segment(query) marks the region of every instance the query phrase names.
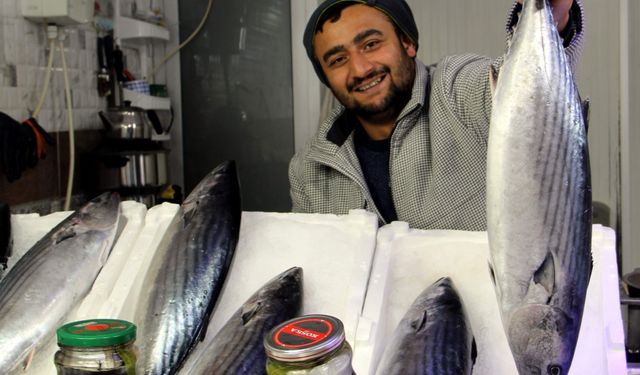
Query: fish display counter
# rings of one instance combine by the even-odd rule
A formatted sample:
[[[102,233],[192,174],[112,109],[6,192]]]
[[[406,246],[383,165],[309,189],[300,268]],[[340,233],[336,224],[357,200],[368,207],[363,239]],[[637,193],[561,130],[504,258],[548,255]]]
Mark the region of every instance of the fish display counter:
[[[382,353],[395,327],[418,294],[441,276],[448,276],[456,285],[467,312],[477,347],[477,358],[472,374],[516,374],[515,368],[501,324],[495,294],[489,274],[487,232],[427,231],[411,229],[403,222],[397,222],[378,228],[376,216],[363,210],[353,210],[347,215],[242,212],[239,241],[227,278],[209,324],[205,339],[214,336],[244,301],[273,276],[295,266],[303,268],[303,305],[300,314],[325,314],[337,317],[344,323],[345,337],[353,348],[353,368],[358,375],[374,374]],[[112,252],[88,295],[64,321],[104,317],[133,320],[144,274],[154,255],[175,229],[179,206],[167,203],[147,209],[129,201],[121,203],[125,219]],[[596,373],[614,375],[626,373],[623,330],[620,310],[614,233],[611,229],[594,224],[592,248],[594,263],[579,341],[570,374]],[[13,215],[12,220],[14,231],[14,261],[40,237],[69,214],[57,213],[43,217],[35,215]],[[56,374],[52,359],[56,349],[54,337],[37,351],[31,366],[21,374]]]
[[[384,349],[386,343],[412,302],[421,291],[442,277],[449,277],[455,283],[468,316],[477,347],[477,357],[472,374],[518,374],[504,333],[489,267],[489,246],[486,232],[475,232],[411,229],[405,222],[395,222],[379,228],[376,253],[365,303],[359,322],[354,354],[354,367],[358,374],[373,374]],[[619,375],[626,374],[625,349],[619,295],[614,230],[594,224],[592,239],[593,267],[577,346],[569,374],[600,374]]]

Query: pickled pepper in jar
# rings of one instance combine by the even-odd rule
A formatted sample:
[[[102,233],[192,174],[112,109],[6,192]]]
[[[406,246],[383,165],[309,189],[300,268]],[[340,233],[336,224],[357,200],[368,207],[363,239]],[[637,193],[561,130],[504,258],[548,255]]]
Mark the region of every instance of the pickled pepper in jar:
[[[134,347],[136,335],[136,326],[128,321],[113,319],[93,319],[69,323],[64,325],[57,330],[57,339],[60,350],[55,354],[54,360],[58,375],[134,375],[136,358]]]
[[[345,338],[344,326],[340,320],[332,316],[316,314],[295,318],[285,322],[273,328],[265,338],[264,343],[267,359],[266,370],[268,375],[350,375],[354,374],[352,367],[352,350]]]

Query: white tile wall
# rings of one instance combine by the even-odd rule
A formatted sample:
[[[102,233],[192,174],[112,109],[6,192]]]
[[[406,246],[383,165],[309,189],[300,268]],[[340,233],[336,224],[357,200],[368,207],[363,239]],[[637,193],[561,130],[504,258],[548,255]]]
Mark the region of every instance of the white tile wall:
[[[1,0],[0,5],[0,110],[18,120],[22,120],[30,116],[36,105],[44,85],[45,74],[49,49],[44,25],[28,21],[20,15],[20,0]],[[74,125],[77,130],[102,128],[96,113],[105,107],[106,101],[99,97],[96,88],[97,55],[96,46],[97,33],[89,24],[76,27],[68,27],[63,30],[67,35],[64,46],[69,75],[74,116]],[[54,68],[47,98],[38,119],[41,125],[48,131],[67,130],[66,104],[60,51],[56,48],[53,62]]]

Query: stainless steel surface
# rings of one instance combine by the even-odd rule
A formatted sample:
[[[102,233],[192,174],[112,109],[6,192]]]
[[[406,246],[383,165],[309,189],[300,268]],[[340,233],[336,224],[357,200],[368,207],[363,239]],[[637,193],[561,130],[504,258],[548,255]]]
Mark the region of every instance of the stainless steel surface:
[[[153,186],[158,184],[156,164],[156,153],[141,153],[128,155],[124,156],[129,159],[125,166],[120,169],[121,183],[122,187],[134,187]]]
[[[626,339],[627,358],[636,361],[640,360],[640,268],[638,268],[633,271],[622,276],[622,279],[625,285],[628,296],[622,296],[621,303],[628,305],[628,313]]]
[[[104,126],[107,130],[107,135],[112,138],[131,139],[147,139],[151,138],[153,128],[150,122],[146,111],[142,108],[131,106],[129,101],[122,106],[109,108],[105,111],[99,113]]]
[[[168,171],[167,158],[167,154],[163,152],[159,152],[161,153],[156,153],[156,157],[157,177],[156,183],[159,185],[163,185],[168,183]]]
[[[626,297],[622,296],[620,299],[620,303],[624,305],[635,306],[640,306],[640,298],[636,298]]]

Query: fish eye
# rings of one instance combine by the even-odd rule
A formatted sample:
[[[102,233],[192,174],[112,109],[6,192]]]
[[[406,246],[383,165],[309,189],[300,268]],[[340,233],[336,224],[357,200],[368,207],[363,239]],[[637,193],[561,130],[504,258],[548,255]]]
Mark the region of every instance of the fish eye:
[[[562,370],[561,366],[557,365],[549,365],[548,370],[548,374],[551,375],[562,375]]]

